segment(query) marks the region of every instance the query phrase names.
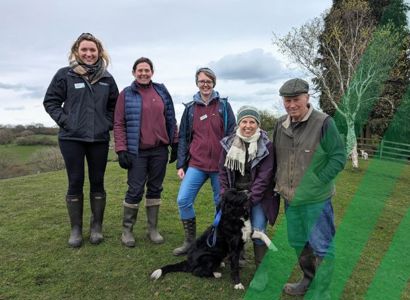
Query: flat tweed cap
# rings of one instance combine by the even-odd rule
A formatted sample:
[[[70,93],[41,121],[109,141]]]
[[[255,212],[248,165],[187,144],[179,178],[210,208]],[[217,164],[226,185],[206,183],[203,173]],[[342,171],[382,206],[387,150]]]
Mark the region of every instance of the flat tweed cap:
[[[298,95],[308,93],[309,89],[309,84],[304,80],[299,78],[295,78],[289,80],[285,82],[279,90],[280,96],[287,97],[297,96]]]

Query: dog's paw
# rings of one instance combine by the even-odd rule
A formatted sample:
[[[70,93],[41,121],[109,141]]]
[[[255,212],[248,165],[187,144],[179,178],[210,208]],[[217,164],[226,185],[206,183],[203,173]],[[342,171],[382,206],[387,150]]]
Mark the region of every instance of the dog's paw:
[[[220,264],[221,269],[222,268],[225,268],[225,262],[222,261]]]
[[[222,276],[223,275],[219,272],[213,272],[214,278],[221,278]]]
[[[243,285],[241,284],[243,283],[239,283],[235,285],[234,284],[234,289],[239,290],[244,290],[245,289]]]
[[[162,275],[162,270],[160,269],[155,270],[150,276],[152,280],[155,280],[159,279]]]

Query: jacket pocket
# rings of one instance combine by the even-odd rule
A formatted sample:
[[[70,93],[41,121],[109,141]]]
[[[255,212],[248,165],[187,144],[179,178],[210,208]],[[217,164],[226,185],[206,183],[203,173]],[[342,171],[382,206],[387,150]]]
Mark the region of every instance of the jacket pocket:
[[[321,182],[317,176],[313,173],[313,172],[309,171],[307,173],[306,171],[300,182],[296,188],[295,193],[295,201],[303,200],[304,201],[312,201],[321,194],[321,190],[324,186],[325,184]]]

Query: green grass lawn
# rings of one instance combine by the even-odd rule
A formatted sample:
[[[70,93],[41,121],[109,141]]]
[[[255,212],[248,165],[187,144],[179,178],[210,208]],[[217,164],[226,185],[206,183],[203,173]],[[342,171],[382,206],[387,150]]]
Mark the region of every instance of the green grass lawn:
[[[42,149],[44,149],[51,146],[39,145],[32,145],[22,146],[14,144],[9,144],[5,145],[0,145],[0,154],[5,156],[12,160],[16,163],[23,164],[25,164],[29,162],[32,155],[36,152]]]
[[[87,241],[83,247],[77,250],[70,249],[67,245],[69,226],[64,199],[67,181],[65,171],[54,172],[9,179],[0,180],[0,299],[184,299],[210,300],[215,299],[239,300],[245,298],[246,291],[235,291],[229,277],[229,268],[224,269],[222,279],[200,279],[187,274],[170,274],[156,282],[150,280],[148,275],[155,269],[165,264],[182,260],[172,255],[172,249],[181,244],[183,238],[182,227],[179,221],[176,200],[179,185],[174,164],[169,166],[164,186],[163,203],[160,213],[159,229],[167,242],[160,245],[151,244],[146,236],[146,224],[145,209],[140,209],[137,223],[134,229],[137,241],[137,247],[133,249],[123,247],[120,243],[123,198],[126,188],[126,173],[115,162],[108,163],[106,176],[107,204],[104,226],[105,242],[98,246],[93,246]],[[409,188],[410,184],[410,168],[408,165],[396,185],[393,193],[388,199],[385,208],[377,221],[376,228],[367,242],[353,273],[346,284],[342,299],[363,299],[381,260],[386,252],[393,235],[410,204]],[[337,224],[341,224],[346,209],[366,171],[367,163],[363,163],[361,172],[353,172],[348,167],[340,175],[337,182],[337,196],[333,199]],[[214,211],[210,186],[207,182],[196,201],[198,232],[203,231],[212,221]],[[253,261],[252,246],[247,244],[247,264],[242,270],[242,282],[247,287],[252,279],[255,271]],[[89,204],[85,201],[85,237],[88,237]],[[406,277],[407,285],[401,299],[410,299],[410,286]],[[403,253],[403,259],[409,261],[409,253]],[[278,223],[282,222],[283,212],[282,208]],[[269,235],[274,236],[274,229],[270,228]],[[299,276],[295,271],[291,279],[295,279]],[[283,296],[282,299],[303,299]],[[366,212],[363,212],[363,222],[366,222]]]

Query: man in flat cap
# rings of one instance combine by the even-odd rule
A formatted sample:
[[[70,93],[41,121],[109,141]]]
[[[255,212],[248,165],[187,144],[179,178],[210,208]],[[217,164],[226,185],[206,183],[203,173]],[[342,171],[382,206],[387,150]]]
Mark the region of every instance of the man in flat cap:
[[[291,295],[304,295],[306,292],[310,299],[318,299],[322,300],[331,299],[329,289],[333,269],[334,249],[332,241],[335,234],[334,217],[331,199],[335,192],[333,180],[344,167],[346,160],[346,155],[343,142],[332,118],[324,113],[315,110],[309,102],[309,84],[303,79],[295,78],[285,82],[279,91],[287,114],[281,117],[276,124],[273,135],[277,167],[275,179],[276,184],[275,189],[284,200],[288,232],[288,240],[290,245],[295,248],[300,266],[303,272],[303,277],[298,283],[287,283],[284,287],[284,293]]]

